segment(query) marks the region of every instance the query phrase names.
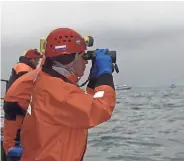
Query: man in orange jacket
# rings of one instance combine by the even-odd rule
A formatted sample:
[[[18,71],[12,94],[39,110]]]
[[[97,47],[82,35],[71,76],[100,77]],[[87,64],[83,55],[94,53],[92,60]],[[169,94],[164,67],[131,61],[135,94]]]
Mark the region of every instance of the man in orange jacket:
[[[12,69],[12,72],[7,85],[7,91],[9,88],[13,83],[16,79],[29,72],[35,69],[36,69],[37,66],[41,57],[40,51],[39,53],[37,49],[30,49],[25,52],[24,56],[20,56],[19,61]]]
[[[21,98],[21,95],[18,90],[16,94],[20,96],[18,102],[21,102],[23,108],[29,105],[27,100],[32,96],[32,101],[25,118],[21,132],[21,141],[24,149],[24,153],[22,157],[21,161],[77,161],[81,161],[85,153],[87,141],[87,129],[104,122],[110,118],[116,102],[115,94],[112,75],[112,61],[110,57],[106,55],[108,51],[107,49],[97,50],[97,56],[94,64],[91,70],[90,76],[91,78],[87,87],[91,94],[87,94],[76,85],[80,77],[82,77],[84,72],[87,61],[82,58],[86,49],[86,46],[81,36],[76,32],[70,29],[60,28],[51,32],[47,38],[46,43],[46,59],[43,68],[38,72],[32,72],[26,75],[27,79],[33,79],[34,75],[34,86],[32,81],[30,81],[30,87],[33,86],[32,93],[27,95],[28,97]]]
[[[19,141],[20,139],[20,128],[25,114],[25,110],[24,110],[15,102],[10,101],[5,99],[3,107],[4,109],[5,116],[4,120],[3,135],[3,145],[6,155],[10,147],[16,146],[15,145],[15,141]],[[12,73],[10,77],[8,82],[6,91],[8,92],[11,87],[17,79],[21,77],[25,74],[34,70],[38,64],[41,57],[41,54],[36,50],[38,49],[30,49],[25,52],[24,56],[21,56],[19,59],[19,63],[16,64],[12,69]]]

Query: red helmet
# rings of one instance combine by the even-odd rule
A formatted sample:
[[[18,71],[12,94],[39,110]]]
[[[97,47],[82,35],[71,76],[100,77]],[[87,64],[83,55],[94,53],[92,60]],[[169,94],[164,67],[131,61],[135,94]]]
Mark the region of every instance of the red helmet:
[[[42,57],[40,53],[40,51],[39,53],[37,49],[30,49],[26,51],[24,55],[24,57],[29,58],[34,58],[32,59],[37,58],[41,58]]]
[[[80,34],[73,30],[68,28],[59,28],[54,30],[48,35],[48,36],[46,40],[46,50],[45,54],[47,58],[48,57],[56,56],[64,54],[79,53],[84,52],[86,49],[86,45],[83,38],[82,38]]]

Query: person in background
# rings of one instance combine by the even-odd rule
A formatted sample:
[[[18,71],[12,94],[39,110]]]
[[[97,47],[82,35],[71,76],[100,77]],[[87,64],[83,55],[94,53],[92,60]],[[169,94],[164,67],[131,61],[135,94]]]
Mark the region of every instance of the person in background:
[[[6,90],[6,92],[13,83],[16,79],[29,72],[35,69],[36,69],[37,66],[41,57],[40,51],[39,53],[37,49],[30,49],[25,52],[24,56],[20,56],[19,61],[12,69],[12,72],[9,79],[7,85]]]
[[[7,154],[7,153],[10,148],[15,146],[16,141],[20,141],[20,130],[23,120],[25,114],[25,110],[22,109],[16,102],[12,102],[10,98],[10,100],[6,100],[4,97],[4,103],[3,107],[4,111],[4,118],[3,137],[3,145],[5,153]],[[7,84],[6,90],[6,94],[7,93],[16,80],[17,80],[27,73],[28,73],[36,69],[37,66],[41,57],[42,57],[40,51],[39,53],[37,49],[30,49],[25,52],[24,56],[22,56],[19,58],[19,62],[12,68],[12,72]]]

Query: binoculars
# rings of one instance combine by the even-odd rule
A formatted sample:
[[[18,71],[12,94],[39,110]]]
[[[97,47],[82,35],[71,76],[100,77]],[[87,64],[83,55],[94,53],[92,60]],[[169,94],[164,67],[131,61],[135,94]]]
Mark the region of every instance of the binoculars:
[[[107,55],[109,55],[111,57],[113,65],[113,71],[115,68],[116,73],[119,73],[119,71],[118,67],[116,63],[116,51],[108,51]],[[96,55],[96,51],[87,51],[83,56],[84,59],[87,60],[91,60],[95,59]]]
[[[87,60],[91,60],[95,58],[96,56],[96,51],[87,51],[83,56],[84,59]],[[112,63],[116,63],[116,51],[110,51],[106,54],[109,55],[111,57],[112,61]]]
[[[113,65],[113,70],[114,72],[114,68],[116,72],[119,73],[119,71],[118,67],[116,63],[116,51],[108,51],[107,55],[109,55],[111,57]],[[96,55],[96,51],[87,51],[83,56],[84,59],[87,60],[91,60],[95,59]],[[89,36],[87,36],[83,38],[87,46],[89,47],[93,46],[94,41],[93,37]]]

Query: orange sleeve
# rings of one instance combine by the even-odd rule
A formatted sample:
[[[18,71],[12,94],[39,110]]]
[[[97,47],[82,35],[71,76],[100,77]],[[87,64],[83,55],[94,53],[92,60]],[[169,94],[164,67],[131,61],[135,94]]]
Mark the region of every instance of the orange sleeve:
[[[16,82],[16,80],[9,89],[5,95],[4,100],[8,102],[17,102],[23,109],[27,109],[27,107],[28,107],[31,95],[30,90],[31,92],[31,90],[28,85],[24,82]]]
[[[62,91],[64,94],[65,92],[64,97],[55,92],[54,96],[53,94],[54,99],[50,98],[45,100],[47,105],[50,107],[46,107],[44,108],[48,108],[52,109],[53,116],[52,118],[56,124],[60,124],[68,126],[74,128],[90,128],[102,123],[106,121],[111,117],[116,101],[116,97],[114,89],[111,87],[106,85],[102,85],[95,88],[95,95],[87,94],[81,89],[77,87],[68,87],[68,91]],[[57,89],[53,89],[53,91],[56,90],[55,91],[59,89],[59,87],[57,87]]]
[[[5,95],[4,100],[10,102],[17,102],[23,109],[27,110],[28,106],[30,102],[32,91],[34,86],[34,82],[33,81],[35,77],[36,73],[40,70],[37,69],[32,72],[28,73],[21,77],[16,80],[9,89]]]

